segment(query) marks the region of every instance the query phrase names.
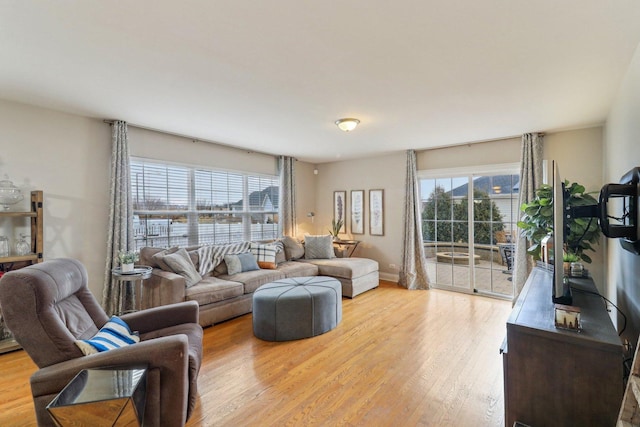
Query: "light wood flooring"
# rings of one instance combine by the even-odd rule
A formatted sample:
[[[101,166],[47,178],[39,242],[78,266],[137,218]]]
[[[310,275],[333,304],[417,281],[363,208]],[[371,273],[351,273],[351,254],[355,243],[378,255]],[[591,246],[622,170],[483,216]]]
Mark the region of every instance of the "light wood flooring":
[[[253,336],[251,314],[205,329],[203,362],[199,378],[199,402],[187,426],[400,426],[503,426],[502,358],[498,351],[505,334],[505,322],[511,310],[511,302],[438,290],[422,291],[407,291],[391,283],[381,282],[381,286],[351,300],[343,298],[343,319],[336,329],[314,338],[278,343],[261,341]],[[27,381],[35,367],[23,350],[0,355],[0,426],[28,426],[36,424]]]

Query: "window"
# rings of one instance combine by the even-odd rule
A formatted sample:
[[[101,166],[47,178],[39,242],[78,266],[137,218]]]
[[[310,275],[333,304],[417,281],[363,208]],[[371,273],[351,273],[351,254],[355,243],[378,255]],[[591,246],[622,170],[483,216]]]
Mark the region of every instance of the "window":
[[[510,299],[514,293],[511,275],[513,268],[514,235],[517,231],[519,178],[517,165],[496,165],[495,167],[485,166],[483,170],[479,168],[432,171],[421,171],[420,190],[422,206],[422,230],[428,273],[435,287],[468,292],[475,292]]]
[[[205,244],[217,244],[247,240],[273,239],[277,237],[279,183],[277,176],[268,176],[170,164],[145,159],[131,158],[131,181],[136,249],[146,246],[162,247],[183,246],[195,246]]]

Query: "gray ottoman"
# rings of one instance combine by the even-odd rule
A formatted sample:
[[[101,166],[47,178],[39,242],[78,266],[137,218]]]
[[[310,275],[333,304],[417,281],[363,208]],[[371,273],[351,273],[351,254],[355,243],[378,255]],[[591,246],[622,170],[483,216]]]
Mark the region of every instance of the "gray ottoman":
[[[342,287],[339,281],[331,277],[316,276],[281,279],[261,286],[253,293],[253,330],[256,337],[268,341],[285,341],[311,337],[325,333],[335,328],[342,318]]]

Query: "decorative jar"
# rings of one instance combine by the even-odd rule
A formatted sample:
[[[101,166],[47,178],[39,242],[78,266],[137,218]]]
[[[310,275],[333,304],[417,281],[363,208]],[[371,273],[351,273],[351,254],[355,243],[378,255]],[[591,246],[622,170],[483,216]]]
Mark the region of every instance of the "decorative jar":
[[[27,255],[31,253],[31,245],[27,242],[26,237],[24,234],[20,233],[20,237],[16,242],[14,248],[15,246],[15,251],[16,255],[21,256]]]
[[[9,245],[8,238],[5,236],[0,236],[0,257],[8,257],[9,255]]]
[[[12,205],[21,201],[24,197],[20,189],[15,186],[10,180],[6,179],[0,181],[0,203],[4,208],[4,210],[9,210],[9,205]]]

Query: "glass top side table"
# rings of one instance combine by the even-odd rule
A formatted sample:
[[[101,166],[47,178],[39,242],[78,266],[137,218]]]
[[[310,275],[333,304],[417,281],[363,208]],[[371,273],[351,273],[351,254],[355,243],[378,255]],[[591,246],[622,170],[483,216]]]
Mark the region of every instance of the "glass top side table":
[[[47,407],[48,412],[57,424],[64,427],[69,426],[87,425],[96,426],[141,426],[143,421],[146,398],[146,367],[134,367],[130,368],[118,368],[88,369],[80,371],[52,401]]]
[[[123,272],[120,267],[112,268],[112,276],[113,280],[117,281],[120,289],[118,303],[118,315],[130,312],[142,310],[143,282],[151,276],[152,271],[152,267],[141,265],[136,265],[132,271],[128,272]]]

